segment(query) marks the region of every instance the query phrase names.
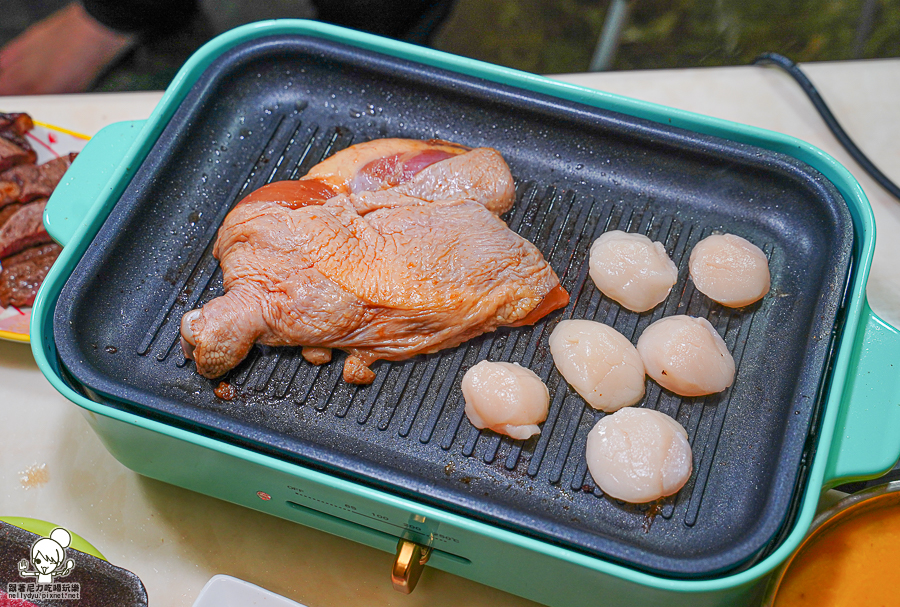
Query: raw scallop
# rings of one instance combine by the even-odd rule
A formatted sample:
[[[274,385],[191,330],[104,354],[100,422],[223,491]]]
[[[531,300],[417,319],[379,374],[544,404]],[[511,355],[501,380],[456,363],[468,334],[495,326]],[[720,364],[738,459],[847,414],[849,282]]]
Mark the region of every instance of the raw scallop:
[[[480,430],[486,428],[519,439],[526,439],[541,432],[537,424],[546,420],[549,408],[549,392],[542,380],[530,370],[515,363],[482,361],[468,370],[462,379],[462,391],[466,402],[465,411],[471,423]]]
[[[566,380],[592,407],[609,413],[638,402],[644,396],[645,380],[644,365],[636,349],[629,340],[613,328],[601,323],[585,320],[564,320],[557,325],[549,337],[550,350],[557,368]]]
[[[668,256],[662,243],[651,241],[647,236],[614,230],[603,234],[593,242],[590,250],[589,273],[597,288],[604,294],[632,311],[641,312],[649,310],[665,300],[678,277],[677,267]]]
[[[663,387],[683,396],[699,396],[721,392],[732,384],[735,372],[735,363],[723,339],[707,319],[680,315],[662,318],[645,329],[638,341],[637,348],[647,373]]]
[[[634,503],[643,503],[676,493],[682,488],[689,478],[692,470],[692,454],[686,431],[678,422],[667,415],[655,410],[640,408],[626,408],[600,419],[590,432],[587,440],[586,453],[588,467],[592,477],[604,493],[614,498]]]
[[[689,262],[690,275],[697,289],[716,302],[729,307],[740,307],[748,305],[760,299],[770,290],[770,275],[767,258],[760,248],[743,238],[730,234],[719,234],[707,237],[698,243],[692,251]]]

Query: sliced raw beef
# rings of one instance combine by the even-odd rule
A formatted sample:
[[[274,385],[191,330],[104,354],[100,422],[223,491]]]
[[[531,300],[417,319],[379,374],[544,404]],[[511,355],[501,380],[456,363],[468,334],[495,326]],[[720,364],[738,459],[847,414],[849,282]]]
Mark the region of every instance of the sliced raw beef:
[[[47,200],[41,199],[26,204],[16,211],[0,228],[0,259],[14,254],[29,246],[53,241],[44,228],[42,220],[43,213]]]
[[[0,271],[0,306],[5,307],[11,305],[19,307],[31,306],[34,302],[38,289],[46,276],[50,268],[57,258],[62,249],[57,243],[49,243],[28,248],[1,261],[2,271]]]
[[[52,193],[77,154],[71,153],[49,161],[41,165],[25,164],[14,167],[0,174],[0,192],[4,182],[16,184],[19,189],[17,202],[27,202],[39,198],[48,198]]]

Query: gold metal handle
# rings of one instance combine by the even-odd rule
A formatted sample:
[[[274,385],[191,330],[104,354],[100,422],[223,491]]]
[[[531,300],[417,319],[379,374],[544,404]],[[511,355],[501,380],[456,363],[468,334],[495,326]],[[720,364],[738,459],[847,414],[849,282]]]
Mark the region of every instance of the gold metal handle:
[[[398,543],[391,578],[394,589],[405,594],[411,593],[414,589],[430,556],[431,548],[407,540],[401,539]]]

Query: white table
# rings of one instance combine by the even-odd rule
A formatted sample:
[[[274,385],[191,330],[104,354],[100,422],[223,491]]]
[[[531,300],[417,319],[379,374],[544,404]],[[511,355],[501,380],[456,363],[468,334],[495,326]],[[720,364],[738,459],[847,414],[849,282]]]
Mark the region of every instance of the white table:
[[[408,598],[392,590],[389,577],[393,556],[324,533],[142,477],[123,467],[107,452],[75,406],[58,394],[40,374],[28,346],[3,341],[0,345],[0,515],[28,516],[55,522],[87,538],[114,563],[135,572],[146,585],[153,605],[190,606],[209,577],[220,572],[242,578],[312,607],[391,605],[459,605],[502,607],[532,603],[500,591],[429,568],[417,588]],[[843,163],[860,181],[874,208],[879,236],[868,291],[871,306],[889,322],[900,326],[900,204],[879,188],[838,145],[795,83],[774,68],[739,67],[565,75],[560,80],[791,134],[820,147]],[[900,59],[857,62],[810,64],[803,66],[846,129],[884,172],[900,182]],[[0,98],[0,108],[6,111],[27,111],[37,119],[91,135],[110,122],[147,117],[162,93]],[[26,489],[21,473],[38,466],[46,473],[46,480]]]

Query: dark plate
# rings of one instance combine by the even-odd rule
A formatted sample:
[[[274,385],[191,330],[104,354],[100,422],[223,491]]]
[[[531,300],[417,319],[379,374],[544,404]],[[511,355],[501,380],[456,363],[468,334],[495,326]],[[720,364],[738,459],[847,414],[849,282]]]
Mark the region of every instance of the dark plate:
[[[133,573],[88,554],[66,547],[64,558],[74,560],[74,566],[68,575],[54,578],[53,584],[40,586],[49,593],[48,597],[35,599],[30,602],[41,607],[61,607],[75,605],[82,607],[146,607],[148,603],[147,593],[140,579]],[[19,561],[26,560],[27,571],[34,572],[36,568],[32,562],[32,546],[43,537],[0,521],[0,605],[5,605],[4,599],[14,602],[3,594],[9,590],[18,591],[18,585],[36,583],[36,577],[22,577],[19,573]],[[61,594],[62,592],[77,593],[77,599]],[[25,587],[21,590],[30,593],[37,589]]]

